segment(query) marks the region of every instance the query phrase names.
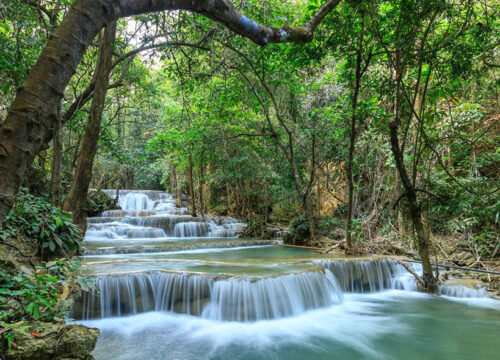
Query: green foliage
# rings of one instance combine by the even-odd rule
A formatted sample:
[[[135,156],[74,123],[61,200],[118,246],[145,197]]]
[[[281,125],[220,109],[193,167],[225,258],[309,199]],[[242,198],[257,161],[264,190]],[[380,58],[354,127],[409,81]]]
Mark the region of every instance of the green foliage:
[[[89,217],[96,216],[102,212],[108,210],[117,209],[118,207],[115,202],[113,198],[106,193],[101,191],[99,193],[95,193],[95,191],[91,191],[88,196],[87,201],[87,213]]]
[[[0,231],[0,240],[5,241],[10,237],[37,244],[40,255],[47,255],[47,249],[50,254],[60,250],[64,253],[70,251],[76,251],[79,247],[82,239],[82,235],[80,231],[71,221],[71,216],[67,213],[63,212],[60,208],[53,206],[42,198],[34,196],[28,193],[26,189],[21,189],[18,195],[14,206],[7,216],[3,227]]]
[[[4,328],[22,321],[38,320],[52,322],[64,322],[72,303],[68,297],[70,289],[79,286],[83,291],[94,287],[93,279],[79,276],[78,272],[80,265],[79,261],[70,261],[62,259],[43,263],[32,271],[24,266],[20,266],[20,271],[16,273],[5,272],[9,265],[0,264],[0,326]],[[14,340],[10,332],[6,332],[1,336],[10,345]]]
[[[500,214],[500,204],[498,197],[498,193],[493,190],[491,182],[484,178],[471,178],[460,187],[446,181],[443,174],[439,174],[443,177],[433,176],[433,190],[443,197],[440,201],[436,200],[430,205],[434,220],[433,225],[436,230],[448,233],[458,234],[470,238],[475,245],[478,252],[484,256],[496,256],[500,255],[499,249],[500,245],[500,224],[499,220]],[[463,186],[474,190],[472,192],[465,191]]]

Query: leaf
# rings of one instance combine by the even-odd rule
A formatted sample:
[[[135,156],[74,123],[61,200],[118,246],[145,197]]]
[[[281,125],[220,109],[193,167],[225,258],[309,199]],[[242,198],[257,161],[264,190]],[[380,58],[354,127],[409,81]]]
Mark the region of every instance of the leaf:
[[[28,268],[24,266],[20,266],[20,270],[27,275],[32,276],[34,275],[32,271]]]
[[[500,241],[498,241],[498,243],[492,255],[491,254],[491,258],[494,258],[500,248]]]
[[[23,295],[27,293],[29,291],[26,289],[21,289],[23,290],[18,290],[12,291],[12,296]]]
[[[63,243],[61,239],[57,236],[54,236],[54,239],[57,244],[61,247],[63,247]]]
[[[54,252],[56,248],[55,243],[53,241],[49,241],[48,244],[48,246],[51,252]]]

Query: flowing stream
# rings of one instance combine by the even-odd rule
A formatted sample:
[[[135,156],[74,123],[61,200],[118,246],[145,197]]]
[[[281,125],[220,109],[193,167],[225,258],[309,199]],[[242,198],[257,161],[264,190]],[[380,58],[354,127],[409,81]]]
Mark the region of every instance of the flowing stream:
[[[497,359],[500,352],[500,302],[487,297],[486,290],[457,282],[441,287],[441,296],[432,296],[416,292],[416,285],[411,275],[395,261],[384,257],[346,257],[339,255],[322,255],[309,250],[282,247],[279,240],[242,239],[238,237],[245,225],[229,217],[190,217],[186,203],[179,209],[170,195],[156,191],[121,191],[118,203],[122,209],[104,212],[101,217],[89,218],[82,259],[83,272],[96,277],[97,290],[86,294],[72,310],[72,317],[89,326],[101,328],[101,334],[94,352],[95,359],[159,359],[447,359]]]

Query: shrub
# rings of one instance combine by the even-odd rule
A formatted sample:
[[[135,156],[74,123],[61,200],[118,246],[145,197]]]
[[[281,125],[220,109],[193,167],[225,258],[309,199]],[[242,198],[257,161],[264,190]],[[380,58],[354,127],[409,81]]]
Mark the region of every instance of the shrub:
[[[101,191],[96,193],[95,191],[91,191],[88,195],[87,202],[87,215],[90,217],[97,216],[103,211],[115,209],[119,209],[113,198],[106,193]]]
[[[0,231],[0,241],[5,241],[9,238],[14,238],[20,241],[33,242],[37,245],[38,255],[45,257],[58,251],[65,253],[69,251],[76,251],[79,247],[83,236],[79,229],[71,222],[71,216],[57,207],[54,207],[43,198],[34,196],[28,193],[27,189],[22,188],[18,194],[13,208],[7,216],[3,227]]]

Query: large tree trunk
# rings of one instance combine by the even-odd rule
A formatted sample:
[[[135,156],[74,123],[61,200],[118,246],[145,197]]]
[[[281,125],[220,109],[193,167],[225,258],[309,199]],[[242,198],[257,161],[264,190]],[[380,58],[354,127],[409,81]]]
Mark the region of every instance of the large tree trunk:
[[[236,33],[247,37],[256,43],[262,45],[269,43],[292,42],[306,42],[312,40],[314,30],[324,17],[338,4],[341,0],[328,0],[306,24],[296,27],[285,26],[281,28],[267,27],[249,19],[237,11],[229,0],[138,0],[134,1],[124,0],[76,0],[59,26],[54,32],[23,85],[19,88],[15,99],[0,130],[0,226],[13,203],[14,197],[35,156],[48,145],[54,134],[54,123],[57,117],[57,107],[63,96],[66,87],[87,48],[99,31],[109,23],[123,17],[151,12],[167,10],[187,10],[199,13],[223,24]]]
[[[55,135],[53,141],[53,151],[52,168],[50,190],[50,196],[51,204],[55,206],[59,206],[61,201],[61,182],[62,160],[62,122],[60,116],[60,111],[58,111],[58,117],[56,121]]]
[[[95,89],[91,106],[88,121],[76,170],[69,193],[64,202],[63,209],[72,212],[73,218],[73,222],[78,225],[84,232],[86,228],[86,207],[88,190],[92,177],[92,172],[94,159],[97,152],[98,142],[101,126],[103,110],[108,86],[111,67],[116,30],[116,22],[112,22],[106,27],[101,44],[95,78],[96,82]]]
[[[416,236],[416,243],[418,252],[421,260],[423,271],[423,290],[432,293],[437,292],[437,280],[434,276],[430,260],[430,252],[431,242],[424,229],[422,221],[421,210],[416,191],[415,184],[409,177],[404,161],[404,153],[399,142],[398,134],[400,122],[401,110],[402,79],[403,73],[403,67],[401,63],[401,56],[400,49],[396,49],[395,56],[395,65],[394,69],[396,78],[395,109],[395,114],[394,118],[389,124],[391,148],[395,163],[408,205],[409,210]]]

